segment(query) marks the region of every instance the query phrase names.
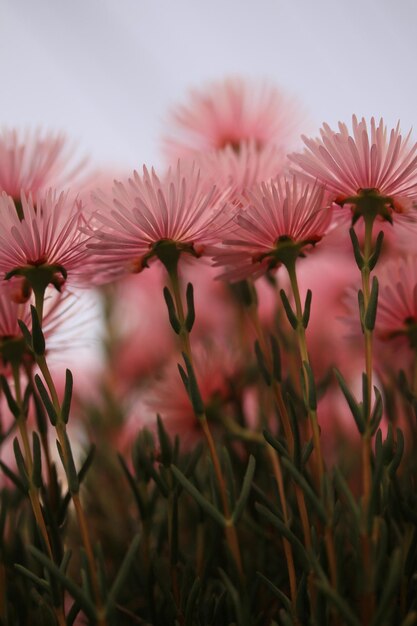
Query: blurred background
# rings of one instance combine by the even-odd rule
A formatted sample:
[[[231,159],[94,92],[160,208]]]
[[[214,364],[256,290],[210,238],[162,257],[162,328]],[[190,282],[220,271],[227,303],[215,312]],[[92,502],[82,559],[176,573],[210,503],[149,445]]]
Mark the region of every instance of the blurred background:
[[[414,124],[417,110],[416,64],[417,40],[415,33],[417,6],[415,0],[170,0],[2,0],[0,11],[0,64],[2,80],[1,123],[10,126],[41,126],[66,131],[96,163],[120,167],[138,168],[144,162],[157,165],[161,161],[160,138],[166,126],[167,112],[171,105],[186,99],[189,88],[203,86],[207,81],[234,74],[270,80],[298,99],[306,112],[305,132],[315,133],[324,120],[334,125],[338,120],[350,121],[351,114],[383,116],[389,125],[401,120],[404,131]]]

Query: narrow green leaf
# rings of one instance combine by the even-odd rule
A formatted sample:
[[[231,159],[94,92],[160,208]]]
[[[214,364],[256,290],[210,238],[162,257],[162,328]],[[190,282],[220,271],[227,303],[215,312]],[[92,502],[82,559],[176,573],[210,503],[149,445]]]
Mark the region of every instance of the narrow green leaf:
[[[106,612],[108,612],[113,606],[117,600],[119,594],[127,580],[132,565],[137,554],[140,542],[140,536],[136,535],[133,539],[129,548],[125,556],[108,595],[106,605]]]
[[[371,626],[378,626],[382,623],[387,623],[387,617],[391,612],[390,605],[395,594],[401,582],[402,566],[402,561],[401,548],[396,548],[393,553],[390,565],[387,569],[387,574],[386,583],[379,599],[375,615],[371,623]]]
[[[256,356],[259,369],[266,384],[269,386],[271,385],[271,376],[269,371],[266,365],[263,353],[258,340],[256,340],[254,344],[254,348]]]
[[[29,546],[28,549],[32,555],[46,570],[62,584],[79,604],[82,610],[85,612],[86,616],[95,622],[96,618],[96,613],[94,605],[78,586],[69,578],[45,555],[39,550],[33,546]]]
[[[45,353],[45,340],[40,321],[35,307],[31,304],[32,332],[32,348],[34,352],[37,356],[43,356]]]
[[[373,406],[370,422],[370,431],[372,437],[378,428],[382,418],[383,414],[383,405],[382,396],[378,388],[374,386],[375,399],[374,408]]]
[[[36,386],[38,390],[39,394],[47,413],[52,425],[55,426],[58,420],[58,416],[56,411],[51,400],[48,392],[42,380],[37,373],[34,378]]]
[[[396,430],[397,438],[396,436],[395,450],[394,455],[391,462],[389,466],[389,474],[391,478],[394,478],[396,472],[401,462],[404,451],[404,437],[403,432],[398,427]]]
[[[256,466],[256,462],[254,456],[250,455],[248,463],[243,481],[240,495],[236,503],[232,516],[232,521],[233,525],[236,525],[240,518],[242,514],[247,501],[249,495],[254,474]]]
[[[362,411],[349,389],[341,373],[335,367],[334,369],[335,374],[342,392],[345,397],[358,429],[361,434],[365,433],[366,426]]]
[[[46,580],[39,577],[33,573],[25,567],[19,564],[15,563],[14,566],[15,570],[22,574],[24,576],[39,587],[41,589],[49,593],[50,593],[50,588],[49,584]]]
[[[361,270],[362,270],[365,264],[363,256],[361,252],[360,247],[359,241],[355,231],[353,228],[350,228],[349,232],[352,244],[355,260],[360,271]]]
[[[364,322],[365,316],[365,304],[363,291],[360,288],[358,291],[358,297],[359,317],[361,325],[361,330],[363,334],[365,330]]]
[[[140,515],[142,519],[146,519],[146,508],[135,479],[132,475],[129,469],[123,456],[119,452],[118,458],[130,487],[133,493]]]
[[[263,430],[263,435],[268,444],[270,444],[280,455],[281,456],[288,456],[289,454],[287,450],[283,444],[277,439],[272,436],[267,430]]]
[[[268,579],[265,575],[258,571],[257,570],[256,574],[266,585],[273,594],[277,597],[288,612],[292,612],[291,602],[287,596]]]
[[[370,331],[374,330],[375,326],[376,317],[377,311],[378,298],[379,286],[377,277],[373,276],[371,291],[368,306],[365,314],[364,325],[366,329]]]
[[[157,423],[158,437],[160,446],[161,456],[161,461],[165,467],[169,467],[172,462],[173,451],[171,442],[169,437],[167,433],[162,420],[159,414],[157,416]]]
[[[41,488],[42,484],[42,472],[41,449],[41,445],[39,437],[37,433],[33,431],[33,461],[32,482],[37,488]]]
[[[296,330],[298,325],[298,321],[297,317],[293,311],[293,310],[286,294],[284,290],[282,289],[281,288],[280,293],[281,299],[289,322],[293,329]]]
[[[26,492],[28,492],[30,487],[30,483],[25,462],[23,456],[18,439],[15,437],[13,441],[13,445],[14,453],[18,470],[19,470],[20,478]]]
[[[66,373],[65,386],[64,396],[61,408],[61,416],[64,423],[67,423],[69,418],[71,404],[73,388],[73,379],[72,372],[68,369],[66,369]]]
[[[355,499],[348,485],[339,468],[335,467],[334,469],[335,485],[340,494],[344,496],[355,518],[359,523],[360,515],[360,511]]]
[[[75,465],[71,447],[66,431],[63,431],[63,445],[65,446],[65,450],[63,450],[59,441],[57,439],[57,447],[66,473],[68,484],[69,491],[73,494],[78,493],[79,489],[79,480]]]
[[[4,473],[19,490],[26,495],[27,493],[27,489],[23,483],[20,479],[4,462],[0,460],[0,466],[2,470]]]
[[[2,374],[0,377],[1,383],[2,388],[5,395],[8,406],[11,412],[15,419],[18,419],[21,415],[21,410],[17,403],[13,397],[7,380]]]
[[[353,612],[348,603],[340,596],[338,592],[333,589],[327,582],[320,582],[320,581],[316,583],[318,589],[322,591],[338,610],[343,617],[346,623],[350,626],[361,626],[361,622],[359,620]]]
[[[186,290],[187,314],[185,321],[185,327],[189,333],[190,331],[191,333],[195,320],[194,294],[193,284],[188,282]]]
[[[205,411],[204,405],[199,389],[196,377],[194,371],[193,367],[189,358],[185,353],[182,353],[186,367],[187,371],[188,379],[188,390],[190,399],[195,413],[197,417],[204,415]]]
[[[192,626],[195,624],[194,615],[197,601],[201,586],[199,577],[195,578],[195,579],[193,584],[188,595],[185,610],[185,621],[184,626]]]
[[[285,523],[284,523],[267,508],[259,503],[255,503],[255,507],[259,513],[265,517],[272,525],[276,527],[283,537],[289,541],[294,548],[294,552],[300,562],[300,565],[308,571],[310,570],[310,564],[308,555],[303,545],[300,541],[288,527]]]
[[[302,323],[305,330],[308,326],[309,321],[310,317],[311,306],[312,296],[312,292],[309,288],[307,291],[304,308],[302,319]]]
[[[181,332],[181,324],[177,316],[173,298],[170,291],[168,287],[164,287],[163,292],[164,298],[167,306],[169,319],[171,325],[175,333],[178,334]]]
[[[236,501],[236,487],[232,464],[229,452],[225,446],[223,446],[221,452],[221,462],[224,469],[225,477],[227,488],[229,504],[231,509],[233,509],[235,505]]]
[[[308,395],[307,399],[308,403],[308,408],[312,411],[317,411],[317,400],[316,387],[314,378],[311,367],[307,361],[303,362],[304,369],[306,373],[308,384]]]
[[[25,323],[21,320],[18,320],[18,324],[28,348],[32,351],[33,350],[32,341],[32,337],[30,332],[28,328]]]
[[[315,510],[320,519],[323,524],[326,524],[327,520],[327,516],[326,511],[323,505],[305,478],[290,460],[286,458],[282,458],[282,463],[284,467],[288,470],[294,480],[300,487],[311,504]]]
[[[189,480],[184,475],[175,465],[171,465],[171,469],[174,475],[189,494],[193,497],[203,510],[215,520],[219,524],[224,527],[228,524],[222,513],[211,504]]]
[[[377,238],[375,244],[374,252],[373,253],[369,259],[368,264],[369,270],[372,271],[376,265],[377,262],[380,256],[382,245],[384,238],[384,232],[380,231],[377,236]]]

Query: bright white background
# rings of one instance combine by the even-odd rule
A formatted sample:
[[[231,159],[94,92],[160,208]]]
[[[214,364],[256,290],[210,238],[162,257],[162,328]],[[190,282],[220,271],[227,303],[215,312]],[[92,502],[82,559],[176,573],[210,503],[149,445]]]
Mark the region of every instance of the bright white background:
[[[384,116],[391,125],[400,118],[404,131],[417,122],[417,4],[415,0],[69,0],[0,0],[0,68],[1,74],[0,123],[7,125],[41,126],[65,130],[98,162],[137,168],[144,162],[157,164],[160,159],[160,138],[169,106],[185,97],[188,88],[228,74],[239,74],[270,79],[303,101],[310,118],[308,129],[314,133],[323,120],[335,125],[338,120],[350,121],[351,114]]]

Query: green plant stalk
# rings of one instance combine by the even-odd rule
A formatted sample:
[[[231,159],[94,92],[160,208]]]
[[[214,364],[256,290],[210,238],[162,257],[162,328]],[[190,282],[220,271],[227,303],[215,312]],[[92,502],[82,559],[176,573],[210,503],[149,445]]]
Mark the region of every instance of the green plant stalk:
[[[310,360],[307,345],[305,329],[303,321],[303,313],[299,288],[296,270],[296,259],[286,264],[286,268],[288,273],[293,294],[296,310],[297,323],[296,332],[301,362],[307,364],[310,368]],[[316,486],[318,493],[322,493],[323,480],[325,469],[320,439],[320,433],[317,415],[317,411],[308,407],[308,412],[313,438],[314,447],[317,457],[317,463],[315,467],[315,476]],[[337,589],[337,564],[333,534],[330,526],[327,523],[324,529],[325,546],[329,565],[331,583],[333,588]],[[307,397],[309,396],[309,379],[303,366],[304,383]],[[304,532],[307,543],[311,543],[311,538],[310,529],[308,529],[309,536],[306,539],[306,523],[303,521]]]
[[[306,363],[310,366],[310,361],[307,346],[305,330],[303,323],[303,314],[297,276],[296,273],[295,260],[286,264],[294,299],[296,309],[297,325],[296,332],[300,357],[302,363]],[[308,412],[313,438],[314,447],[317,457],[317,461],[315,469],[316,488],[320,493],[324,471],[324,464],[320,440],[320,435],[316,410],[308,408]],[[309,394],[309,381],[303,367],[304,380],[307,398]]]
[[[279,457],[271,446],[267,443],[267,452],[273,471],[277,485],[283,513],[284,522],[289,528],[289,517],[285,492],[281,463]],[[296,615],[297,587],[297,582],[292,547],[289,541],[285,538],[283,538],[283,546],[287,564],[290,588],[291,601],[294,618]]]
[[[280,384],[272,377],[271,385],[273,393],[273,398],[277,405],[281,422],[288,444],[291,454],[293,454],[294,444],[294,438],[287,410],[284,401]],[[257,302],[257,297],[254,302],[248,309],[249,318],[252,324],[261,349],[266,359],[267,365],[270,371],[272,370],[272,361],[271,352],[267,344],[259,317]],[[253,291],[255,288],[252,284]]]
[[[292,458],[294,449],[294,438],[287,409],[283,398],[281,384],[272,377],[271,386],[272,393],[277,405],[282,425]],[[259,317],[257,302],[257,297],[255,297],[252,304],[248,309],[248,314],[253,326],[262,351],[265,356],[268,368],[272,371],[272,360],[271,351],[268,347]],[[305,547],[310,550],[312,546],[310,524],[304,494],[299,486],[295,484],[295,493],[302,526]],[[267,443],[267,453],[277,482],[285,523],[288,523],[288,514],[279,458],[271,446]],[[284,550],[287,560],[287,566],[290,584],[291,599],[295,616],[296,588],[295,580],[295,592],[293,579],[295,574],[292,546],[284,539]],[[308,584],[311,597],[314,601],[314,582],[311,575],[308,576]],[[244,438],[253,440],[264,439],[258,432],[254,432],[250,438],[247,434]],[[255,286],[251,284],[252,289],[255,290]],[[281,488],[278,486],[282,483]]]
[[[368,411],[365,417],[366,427],[362,437],[362,456],[363,478],[363,492],[365,517],[367,517],[370,498],[372,478],[371,471],[371,436],[370,431],[371,405],[371,401],[369,401]],[[364,308],[366,312],[369,303],[370,289],[370,270],[368,264],[369,259],[372,253],[372,235],[374,218],[370,217],[364,217],[365,223],[364,258],[364,266],[361,271],[362,289],[364,296]],[[368,390],[367,388],[368,397],[372,399],[373,365],[373,330],[364,329],[365,343],[365,359]]]
[[[207,442],[218,484],[221,498],[224,515],[228,523],[225,529],[226,539],[231,553],[235,562],[241,581],[244,582],[244,573],[239,544],[236,529],[231,520],[231,514],[227,495],[227,491],[220,463],[205,412],[197,416],[201,427]],[[186,327],[184,310],[181,293],[181,288],[178,270],[178,264],[174,263],[171,267],[167,267],[168,274],[172,290],[178,318],[181,325],[181,329],[179,334],[182,350],[187,356],[192,364],[193,363],[189,332]]]
[[[374,592],[370,587],[372,579],[372,560],[371,539],[368,532],[368,520],[372,483],[372,470],[371,466],[372,448],[372,443],[370,429],[370,424],[372,405],[371,401],[373,385],[373,331],[364,327],[365,347],[365,363],[367,378],[367,392],[369,400],[368,409],[365,419],[365,430],[362,436],[361,454],[362,458],[363,502],[363,527],[361,539],[365,577],[367,584],[361,603],[362,616],[365,623],[370,623],[375,611],[376,600]],[[364,310],[366,311],[369,303],[370,291],[370,277],[369,260],[372,254],[372,234],[375,215],[364,216],[365,228],[365,234],[363,255],[364,263],[361,273],[362,289],[364,297]]]
[[[71,493],[72,498],[76,514],[78,526],[85,551],[87,556],[96,604],[97,612],[97,622],[98,626],[107,626],[107,622],[103,606],[98,582],[94,555],[87,522],[85,514],[78,493]],[[64,468],[67,472],[68,462],[66,454],[65,435],[66,437],[66,425],[61,416],[61,406],[54,382],[49,369],[45,356],[36,356],[36,361],[48,388],[58,419],[55,427],[59,443],[63,452]],[[35,290],[36,302],[36,307],[40,323],[42,328],[43,322],[43,300],[45,291],[38,295]]]
[[[16,402],[20,410],[20,417],[17,419],[19,432],[22,440],[29,483],[29,498],[36,521],[44,542],[49,558],[53,561],[54,559],[52,549],[41,506],[39,490],[34,484],[32,479],[33,465],[32,453],[30,446],[26,420],[23,414],[19,366],[13,363],[12,368],[15,387]],[[54,607],[54,612],[58,622],[59,626],[65,626],[66,622],[63,606]]]

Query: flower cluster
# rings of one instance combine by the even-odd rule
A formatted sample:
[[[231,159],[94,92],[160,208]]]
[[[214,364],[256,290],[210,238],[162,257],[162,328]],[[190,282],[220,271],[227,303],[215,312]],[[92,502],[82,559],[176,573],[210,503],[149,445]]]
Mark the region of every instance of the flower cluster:
[[[112,177],[103,172],[86,184],[82,160],[71,167],[73,150],[62,135],[4,130],[0,137],[0,464],[0,582],[0,623],[125,624],[333,624],[414,625],[416,618],[415,583],[417,576],[415,464],[417,380],[417,256],[415,252],[417,181],[417,145],[397,127],[353,117],[351,130],[341,122],[336,132],[325,123],[317,139],[304,137],[305,151],[288,154],[301,119],[292,101],[279,90],[233,77],[190,94],[189,102],[172,111],[170,133],[165,140],[168,168],[148,168]],[[76,372],[50,370],[50,353],[58,350],[57,331],[68,329],[74,340],[79,328],[72,301],[87,299],[87,289],[101,305],[100,332],[104,337],[102,350],[94,350],[94,369],[75,350]],[[127,538],[136,527],[141,531],[127,549]]]

